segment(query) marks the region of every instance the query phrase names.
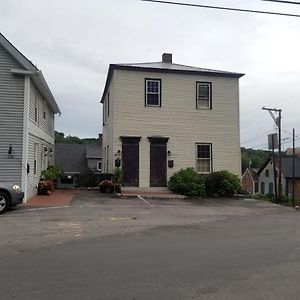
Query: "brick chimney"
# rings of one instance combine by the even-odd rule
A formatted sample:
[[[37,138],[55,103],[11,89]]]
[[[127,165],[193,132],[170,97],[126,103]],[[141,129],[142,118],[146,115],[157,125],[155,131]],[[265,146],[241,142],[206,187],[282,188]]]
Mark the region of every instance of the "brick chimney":
[[[102,145],[102,139],[103,135],[99,133],[98,136],[98,140],[101,145]]]
[[[172,54],[170,53],[163,53],[162,56],[162,62],[167,63],[172,63]]]

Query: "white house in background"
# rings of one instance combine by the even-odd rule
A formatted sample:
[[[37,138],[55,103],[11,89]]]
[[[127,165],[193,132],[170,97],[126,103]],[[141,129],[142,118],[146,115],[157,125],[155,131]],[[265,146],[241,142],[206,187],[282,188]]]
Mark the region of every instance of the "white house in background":
[[[36,189],[40,176],[42,170],[53,164],[54,158],[54,115],[61,112],[40,70],[20,52],[0,33],[0,181],[12,182],[20,185],[25,194],[25,200],[32,196],[36,193]]]
[[[103,172],[112,172],[115,166],[115,159],[120,157],[123,174],[123,186],[137,186],[141,187],[166,186],[170,176],[181,168],[192,167],[202,174],[207,174],[213,171],[224,170],[240,175],[241,171],[240,141],[239,134],[239,79],[244,74],[179,65],[172,62],[172,54],[164,53],[161,62],[151,63],[123,64],[110,64],[106,82],[101,101],[103,105]]]

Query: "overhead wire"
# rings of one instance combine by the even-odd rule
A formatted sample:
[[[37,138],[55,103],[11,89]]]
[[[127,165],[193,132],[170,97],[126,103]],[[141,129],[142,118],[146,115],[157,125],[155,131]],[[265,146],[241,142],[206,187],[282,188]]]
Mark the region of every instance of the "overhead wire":
[[[285,4],[300,5],[300,2],[295,1],[291,1],[275,0],[261,0],[259,1],[270,2]]]
[[[273,15],[291,17],[295,17],[300,18],[300,15],[297,14],[283,13],[269,11],[257,10],[243,9],[239,8],[235,8],[220,6],[203,5],[190,3],[176,2],[172,1],[156,0],[142,0],[140,1],[146,2],[150,2],[164,4],[193,7],[204,8],[220,10],[234,11],[237,12],[245,12],[249,13],[264,14]]]

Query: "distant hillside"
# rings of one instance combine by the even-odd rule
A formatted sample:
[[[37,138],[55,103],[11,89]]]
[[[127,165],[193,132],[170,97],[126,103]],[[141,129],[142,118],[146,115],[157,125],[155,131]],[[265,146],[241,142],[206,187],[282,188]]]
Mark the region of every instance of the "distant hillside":
[[[70,136],[72,135],[64,136],[66,135],[62,132],[55,131],[55,143],[60,143],[79,144],[95,144],[99,142],[99,139],[97,138],[86,138],[80,139],[79,137],[75,136]]]
[[[265,161],[270,157],[271,157],[271,151],[261,150],[255,150],[251,148],[247,148],[241,147],[242,170],[242,172],[244,172],[246,168],[250,166],[250,164],[252,168],[260,168]]]

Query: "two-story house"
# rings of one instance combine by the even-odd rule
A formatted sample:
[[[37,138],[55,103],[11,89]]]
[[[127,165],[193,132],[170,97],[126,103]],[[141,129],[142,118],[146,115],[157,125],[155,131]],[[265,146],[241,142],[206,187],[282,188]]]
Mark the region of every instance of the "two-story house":
[[[40,176],[42,170],[53,164],[54,160],[54,114],[61,112],[53,96],[41,71],[21,53],[0,33],[0,182],[11,182],[20,185],[25,194],[25,200],[36,193],[36,189]]]
[[[172,62],[172,54],[164,53],[161,62],[151,63],[123,64],[110,64],[106,82],[101,101],[103,105],[103,161],[102,168],[104,172],[112,172],[115,166],[115,161],[120,158],[123,174],[123,185],[143,187],[166,186],[169,178],[174,172],[183,168],[192,167],[202,174],[207,174],[214,171],[225,170],[240,175],[241,169],[239,126],[239,79],[244,74],[180,65]]]

